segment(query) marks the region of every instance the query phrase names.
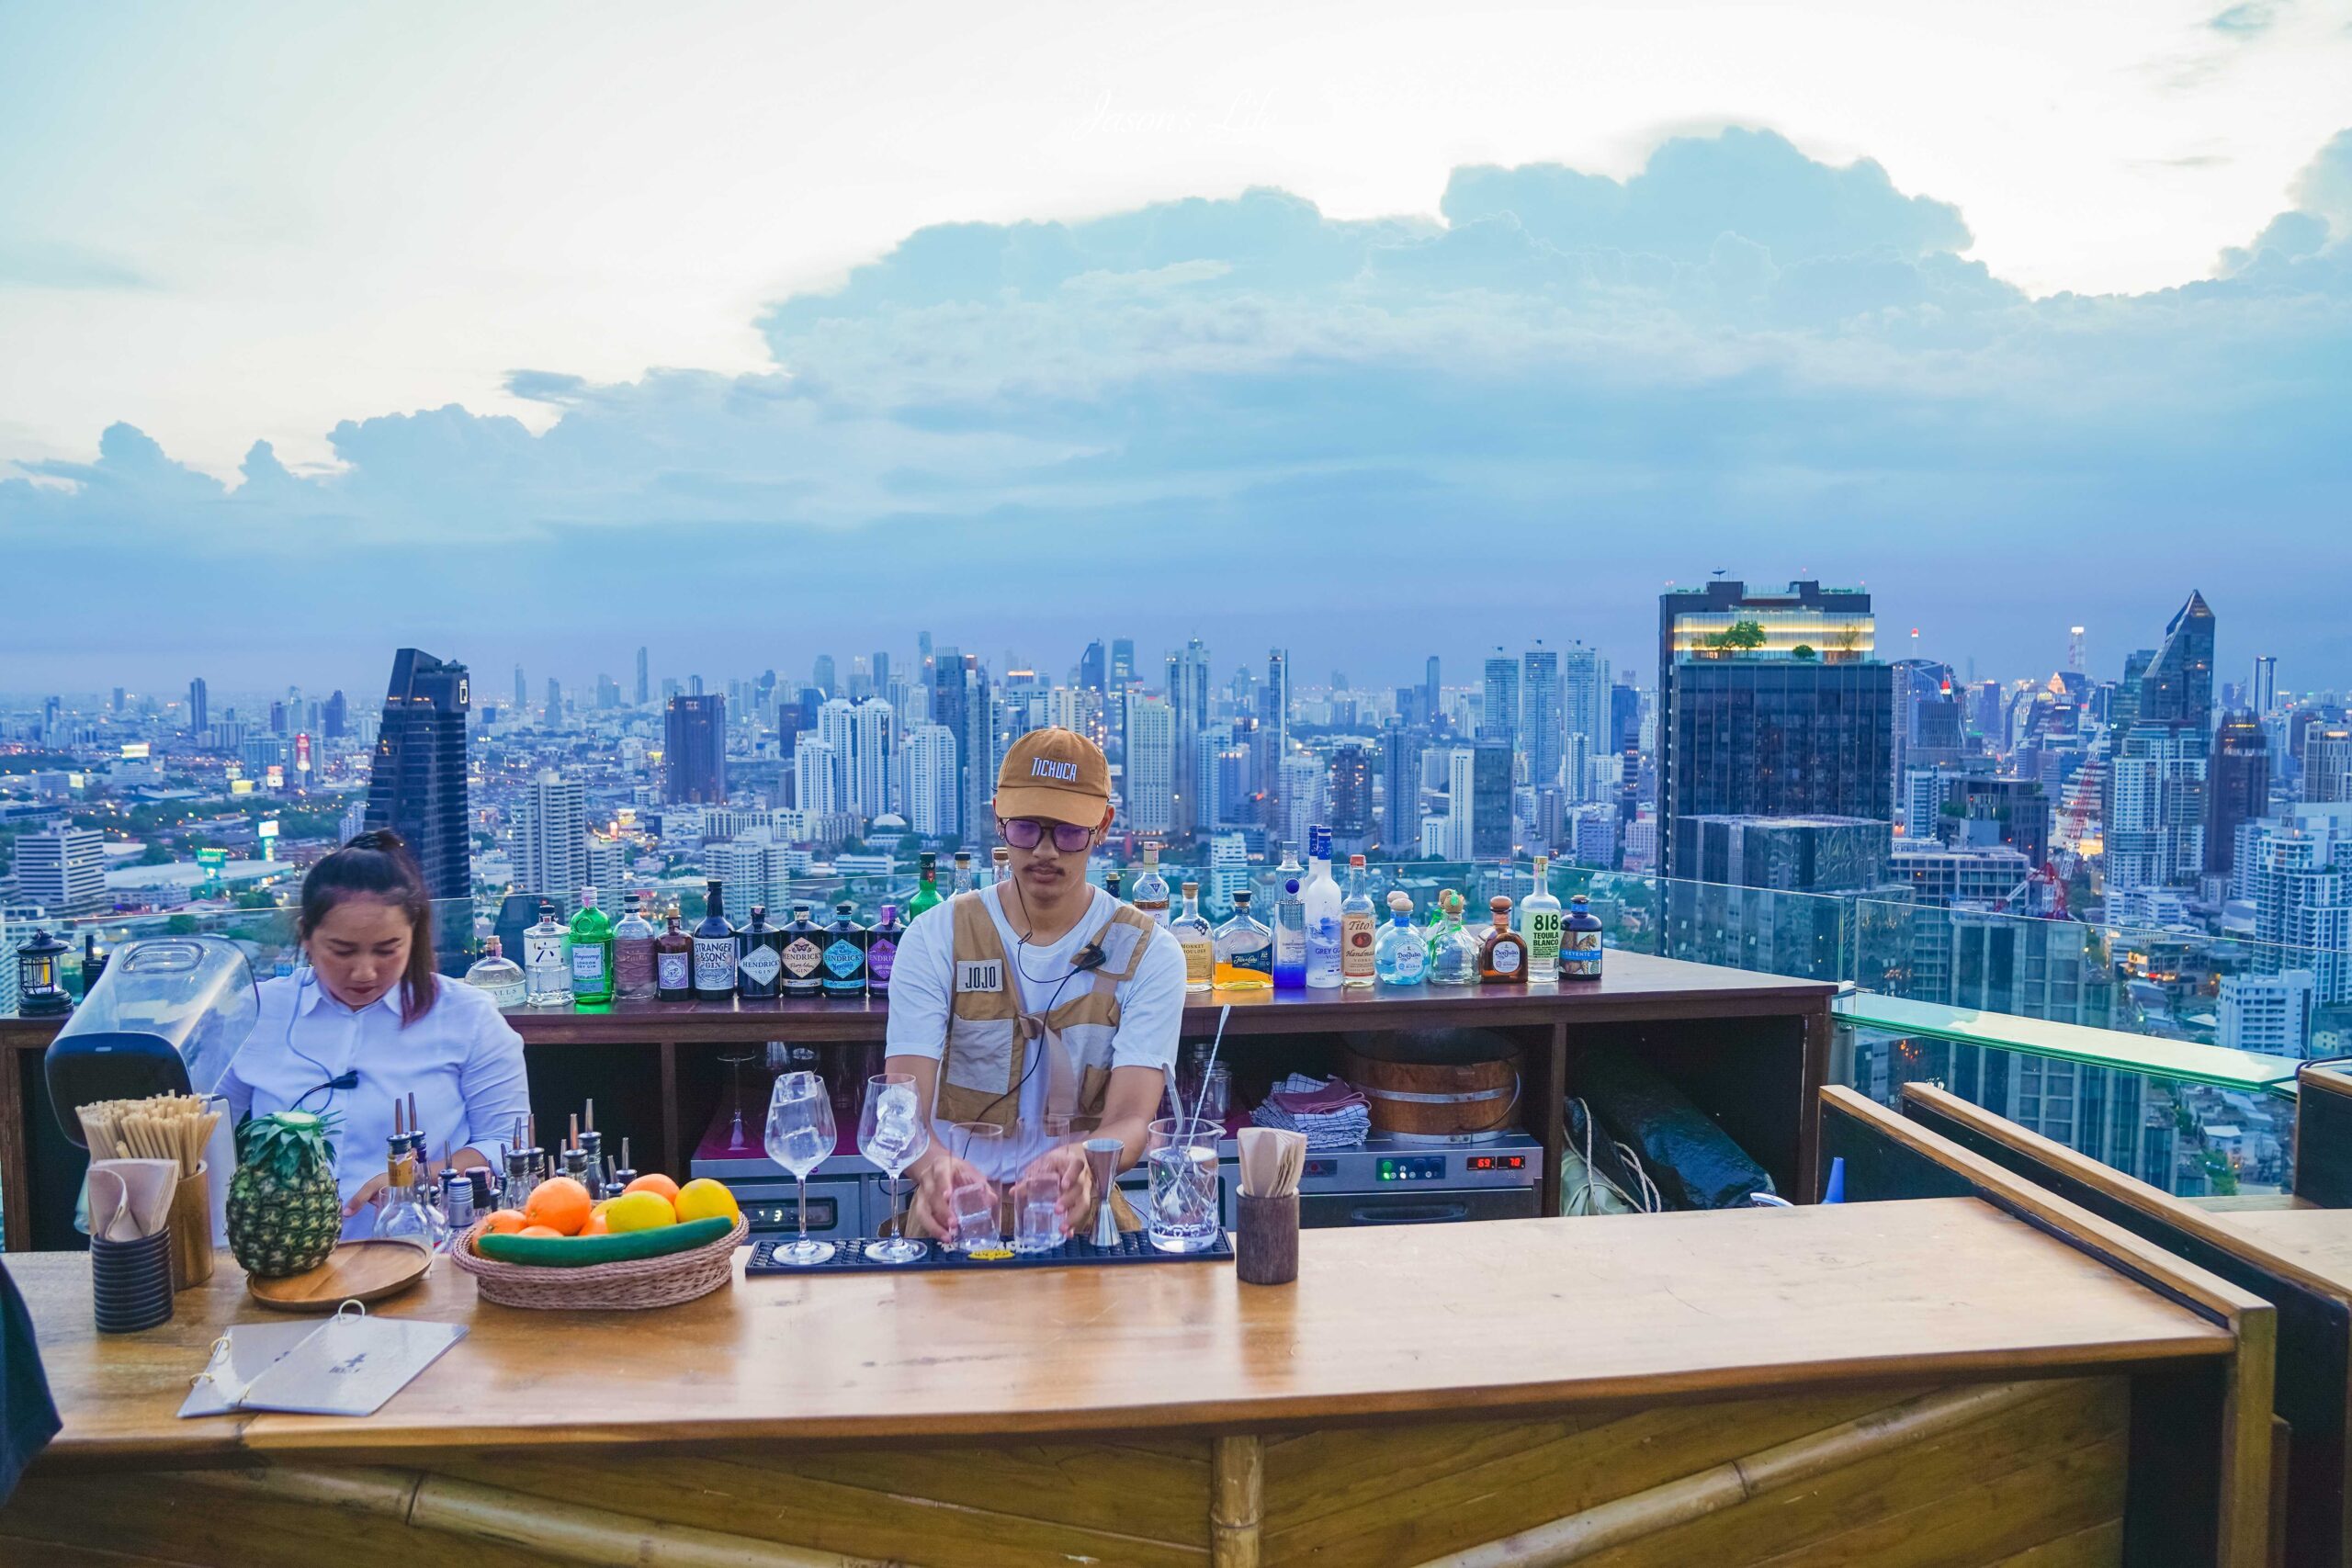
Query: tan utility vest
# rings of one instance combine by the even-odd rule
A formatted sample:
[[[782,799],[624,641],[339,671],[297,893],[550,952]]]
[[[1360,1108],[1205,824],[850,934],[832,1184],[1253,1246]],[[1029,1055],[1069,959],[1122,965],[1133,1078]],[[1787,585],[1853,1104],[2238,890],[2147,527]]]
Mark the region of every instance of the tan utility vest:
[[[1157,929],[1156,921],[1122,904],[1092,936],[1106,960],[1091,971],[1074,971],[1057,1003],[1041,1016],[1022,1011],[1020,986],[981,894],[959,894],[947,905],[953,918],[954,995],[941,1067],[936,1115],[941,1122],[981,1122],[1011,1131],[1019,1120],[1021,1089],[1035,1053],[1051,1049],[1058,1038],[1077,1073],[1074,1104],[1054,1105],[1049,1092],[1048,1111],[1067,1111],[1080,1132],[1100,1122],[1111,1071],[1112,1044],[1121,1018],[1116,987],[1137,974],[1143,955]],[[1035,1069],[1050,1074],[1053,1063],[1035,1062]]]

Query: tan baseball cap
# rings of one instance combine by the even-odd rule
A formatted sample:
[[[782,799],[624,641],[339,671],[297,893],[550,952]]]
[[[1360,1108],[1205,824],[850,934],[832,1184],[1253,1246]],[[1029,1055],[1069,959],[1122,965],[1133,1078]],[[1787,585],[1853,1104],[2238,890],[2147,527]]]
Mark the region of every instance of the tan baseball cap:
[[[1046,728],[1026,733],[1013,741],[1001,766],[994,804],[996,814],[1002,819],[1043,819],[1092,828],[1100,826],[1110,805],[1109,766],[1102,751],[1088,738],[1063,728]]]

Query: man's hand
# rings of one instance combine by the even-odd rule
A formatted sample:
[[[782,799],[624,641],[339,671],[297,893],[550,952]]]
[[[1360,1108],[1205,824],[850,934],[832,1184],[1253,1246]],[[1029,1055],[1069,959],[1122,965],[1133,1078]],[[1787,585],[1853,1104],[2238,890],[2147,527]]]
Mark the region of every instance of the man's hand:
[[[1074,1235],[1091,1211],[1092,1196],[1090,1170],[1082,1145],[1068,1143],[1040,1155],[1023,1171],[1023,1180],[1032,1176],[1051,1173],[1058,1176],[1061,1181],[1058,1212],[1059,1225],[1065,1235]]]
[[[914,1191],[910,1201],[907,1219],[909,1235],[952,1242],[954,1238],[950,1193],[957,1186],[974,1181],[995,1190],[975,1166],[934,1147],[934,1156],[917,1175]]]

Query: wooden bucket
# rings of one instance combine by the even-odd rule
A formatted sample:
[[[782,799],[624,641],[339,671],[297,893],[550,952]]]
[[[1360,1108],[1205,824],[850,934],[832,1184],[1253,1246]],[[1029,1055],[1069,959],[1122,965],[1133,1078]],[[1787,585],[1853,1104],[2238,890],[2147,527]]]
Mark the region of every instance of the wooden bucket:
[[[1374,1132],[1426,1136],[1454,1136],[1507,1130],[1517,1125],[1521,1065],[1518,1054],[1486,1060],[1440,1063],[1399,1061],[1367,1056],[1350,1047],[1342,1055],[1342,1075],[1366,1096]]]

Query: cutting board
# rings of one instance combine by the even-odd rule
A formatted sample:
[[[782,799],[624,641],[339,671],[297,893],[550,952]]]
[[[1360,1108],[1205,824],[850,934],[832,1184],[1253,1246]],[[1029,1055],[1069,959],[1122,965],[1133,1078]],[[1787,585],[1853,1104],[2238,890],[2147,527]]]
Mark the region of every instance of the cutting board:
[[[340,1243],[323,1264],[300,1274],[268,1280],[247,1277],[247,1290],[257,1303],[271,1309],[298,1313],[332,1313],[345,1301],[370,1303],[400,1293],[423,1279],[431,1266],[432,1254],[413,1243],[397,1240],[363,1239]]]

